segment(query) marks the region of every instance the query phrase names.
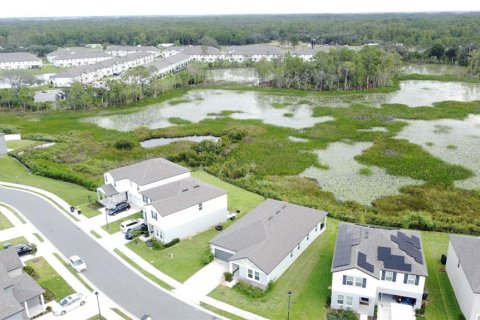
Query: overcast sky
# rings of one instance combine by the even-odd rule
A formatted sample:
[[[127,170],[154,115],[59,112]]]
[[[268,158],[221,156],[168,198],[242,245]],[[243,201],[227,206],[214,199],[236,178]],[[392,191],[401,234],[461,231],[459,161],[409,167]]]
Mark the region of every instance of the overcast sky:
[[[377,12],[414,12],[437,11],[480,11],[480,0],[439,0],[435,1],[427,0],[283,0],[181,0],[174,1],[168,0],[79,0],[0,0],[0,17],[4,18],[23,17],[92,16],[156,15],[208,15],[231,14],[254,14],[269,13],[273,14],[298,13],[354,13]]]

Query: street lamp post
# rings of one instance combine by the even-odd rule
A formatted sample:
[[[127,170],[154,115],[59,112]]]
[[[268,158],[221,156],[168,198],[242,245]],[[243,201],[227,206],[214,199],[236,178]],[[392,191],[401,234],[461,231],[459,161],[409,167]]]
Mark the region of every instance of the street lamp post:
[[[290,291],[288,291],[288,305],[287,320],[291,319],[290,318],[290,310],[291,298],[292,292]]]
[[[101,312],[100,308],[99,299],[99,292],[97,291],[95,291],[96,299],[97,299],[98,311],[99,315],[99,319],[102,320]]]

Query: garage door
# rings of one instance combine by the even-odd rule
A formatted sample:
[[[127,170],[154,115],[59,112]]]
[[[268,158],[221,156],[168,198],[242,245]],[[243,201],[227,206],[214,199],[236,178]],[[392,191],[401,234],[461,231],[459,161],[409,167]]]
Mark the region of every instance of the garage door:
[[[216,248],[215,249],[215,258],[216,258],[223,261],[228,261],[228,259],[234,254],[224,251],[220,250]]]

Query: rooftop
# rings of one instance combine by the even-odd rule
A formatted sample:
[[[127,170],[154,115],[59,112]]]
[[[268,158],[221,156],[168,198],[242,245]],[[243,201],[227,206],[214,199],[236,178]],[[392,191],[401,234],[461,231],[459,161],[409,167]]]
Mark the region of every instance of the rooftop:
[[[129,179],[130,180],[141,186],[189,172],[189,169],[183,167],[167,160],[162,158],[155,158],[126,166],[109,171],[109,172],[115,180]]]
[[[5,269],[5,271],[9,272],[16,269],[24,267],[20,259],[19,258],[17,253],[13,247],[10,247],[10,248],[0,251],[0,265],[2,265]]]
[[[63,48],[56,50],[52,52],[47,55],[49,59],[56,60],[81,59],[96,58],[112,58],[112,56],[108,54],[104,51],[97,49],[87,48],[83,48]]]
[[[403,230],[383,229],[375,227],[358,225],[347,223],[342,223],[339,227],[332,267],[332,272],[334,272],[356,268],[378,279],[382,270],[389,271],[397,271],[405,273],[423,276],[427,276],[427,270],[420,235],[418,232]]]
[[[277,266],[307,235],[317,225],[327,216],[327,212],[313,209],[272,199],[267,199],[262,203],[237,222],[210,241],[211,244],[236,252],[229,260],[230,261],[247,258],[258,267],[267,274],[273,271]]]
[[[455,235],[450,235],[450,242],[455,251],[467,279],[474,293],[480,293],[480,270],[479,266],[480,262],[480,237],[475,237]]]
[[[15,52],[11,53],[0,53],[0,63],[16,62],[31,61],[39,62],[42,60],[41,59],[30,53],[24,52]]]
[[[219,197],[226,194],[225,191],[217,188],[190,177],[141,192],[141,194],[146,196],[152,200],[152,205],[162,217],[166,216],[179,211]]]

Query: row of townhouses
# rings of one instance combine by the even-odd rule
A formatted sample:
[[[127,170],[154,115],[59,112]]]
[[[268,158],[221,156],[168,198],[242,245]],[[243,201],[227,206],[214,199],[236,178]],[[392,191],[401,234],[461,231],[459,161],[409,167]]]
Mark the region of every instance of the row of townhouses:
[[[34,69],[41,68],[43,64],[41,59],[32,54],[24,52],[15,52],[13,53],[0,53],[0,70],[13,70],[30,69]]]
[[[420,233],[412,230],[390,229],[342,222],[339,227],[332,264],[331,307],[335,309],[351,309],[369,318],[377,312],[379,319],[398,320],[415,320],[415,309],[420,309],[428,296],[425,285],[428,274],[425,256]],[[182,239],[222,223],[233,215],[227,211],[227,192],[191,177],[189,170],[162,158],[157,158],[115,169],[104,174],[104,185],[97,189],[98,201],[108,208],[124,200],[141,210],[151,236],[166,244],[176,238]],[[246,282],[265,290],[271,281],[276,281],[327,227],[327,212],[304,207],[272,199],[267,199],[235,223],[210,240],[210,250],[216,259],[226,262],[234,280]],[[467,320],[480,320],[480,248],[480,238],[451,235],[450,239],[446,267],[447,272],[461,309]]]

